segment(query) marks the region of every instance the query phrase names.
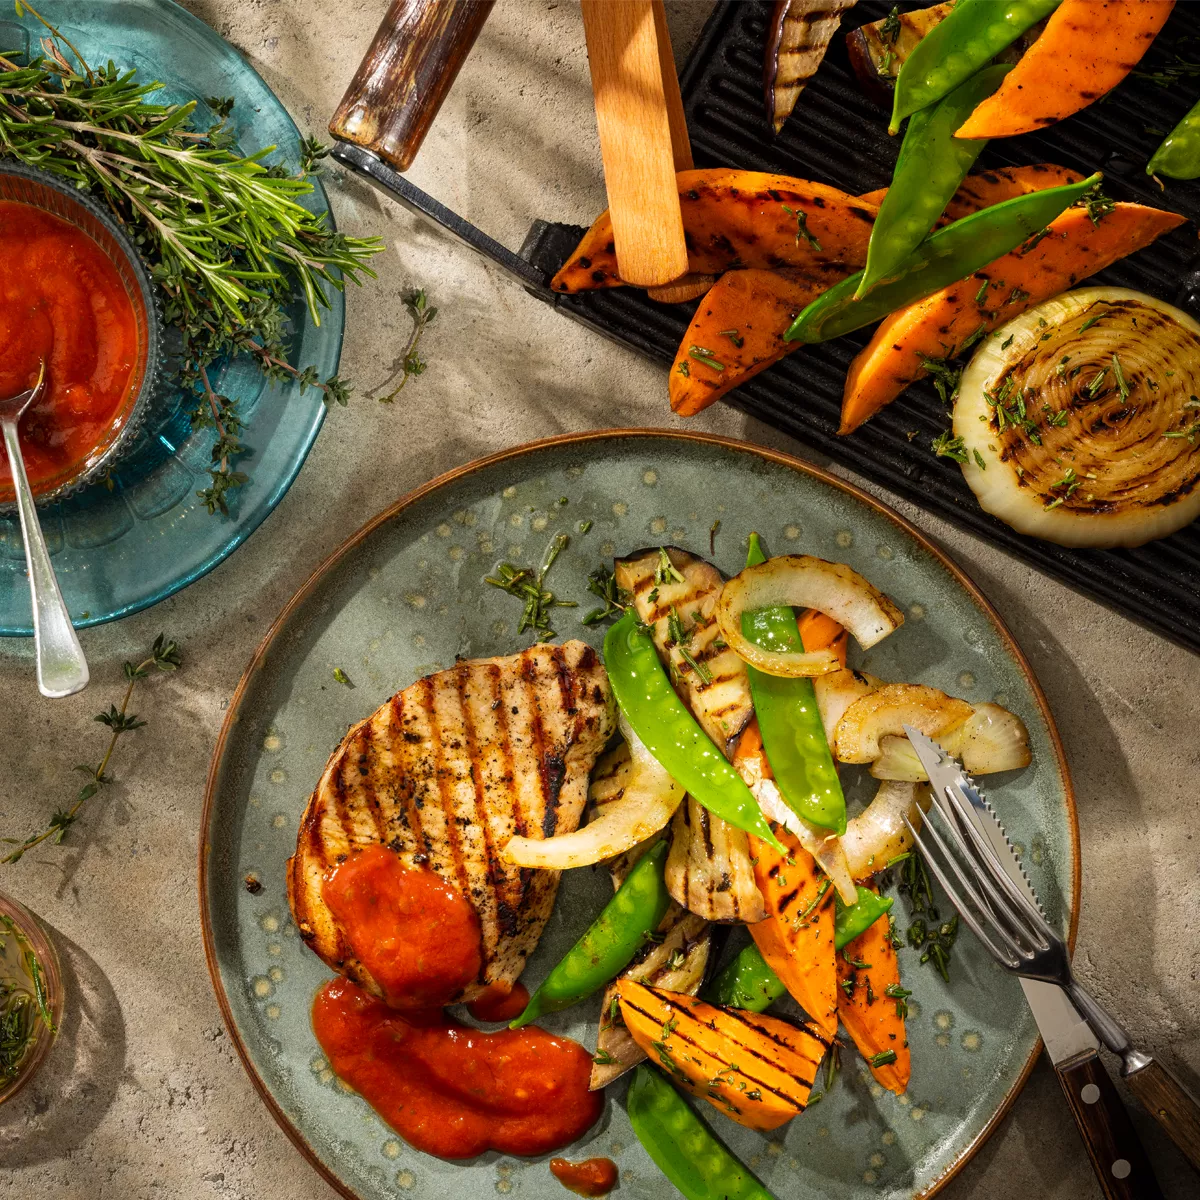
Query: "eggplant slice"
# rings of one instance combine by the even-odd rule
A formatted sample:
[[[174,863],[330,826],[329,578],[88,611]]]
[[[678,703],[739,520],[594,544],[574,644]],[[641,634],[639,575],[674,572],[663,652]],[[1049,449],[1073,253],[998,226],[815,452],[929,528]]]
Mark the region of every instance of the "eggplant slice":
[[[843,13],[852,7],[857,0],[776,0],[770,24],[764,64],[764,85],[767,116],[777,134],[793,111],[803,89],[816,73],[841,22]]]
[[[746,833],[711,814],[689,795],[672,818],[671,845],[665,868],[665,878],[669,892],[676,901],[709,921],[755,923],[765,918],[766,910],[755,880]]]

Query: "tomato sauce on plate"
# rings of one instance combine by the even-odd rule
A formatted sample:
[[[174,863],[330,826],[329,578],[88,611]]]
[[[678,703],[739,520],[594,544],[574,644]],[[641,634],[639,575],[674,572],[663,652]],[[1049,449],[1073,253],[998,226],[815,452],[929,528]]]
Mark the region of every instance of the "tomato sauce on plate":
[[[84,467],[93,451],[105,443],[128,398],[141,351],[133,303],[110,257],[94,239],[62,218],[20,201],[4,200],[0,202],[0,396],[7,397],[27,389],[36,381],[39,359],[45,360],[47,379],[41,397],[22,417],[18,431],[31,486],[56,486]],[[6,456],[0,455],[0,500],[12,497],[12,478]]]
[[[420,1150],[448,1159],[470,1158],[490,1149],[517,1155],[539,1155],[576,1141],[600,1116],[603,1094],[588,1092],[592,1057],[582,1046],[534,1027],[486,1032],[450,1020],[441,1009],[478,977],[482,961],[478,917],[463,893],[426,868],[407,868],[389,848],[378,844],[355,853],[328,873],[321,892],[351,948],[385,992],[386,1003],[344,977],[329,981],[317,992],[312,1013],[314,1031],[336,1075],[359,1092],[404,1139]],[[497,1020],[523,1009],[525,994],[519,984],[511,993],[486,993],[472,1009],[478,1019]]]
[[[607,1194],[615,1188],[618,1180],[618,1169],[615,1163],[607,1158],[592,1158],[576,1163],[558,1157],[552,1158],[549,1165],[552,1173],[568,1190],[585,1197],[599,1197]]]

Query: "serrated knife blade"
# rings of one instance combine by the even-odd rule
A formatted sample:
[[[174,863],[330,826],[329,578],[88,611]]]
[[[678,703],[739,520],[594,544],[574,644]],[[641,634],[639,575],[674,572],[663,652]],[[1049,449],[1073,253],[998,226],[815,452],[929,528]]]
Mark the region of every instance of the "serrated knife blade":
[[[989,841],[1006,873],[1023,889],[1041,910],[1041,903],[1000,821],[975,782],[955,759],[934,741],[907,725],[906,733],[934,788],[938,790],[953,789],[964,802],[974,825]],[[1066,993],[1055,984],[1021,978],[1021,985],[1049,1056],[1056,1065],[1084,1052],[1098,1050],[1100,1042]]]

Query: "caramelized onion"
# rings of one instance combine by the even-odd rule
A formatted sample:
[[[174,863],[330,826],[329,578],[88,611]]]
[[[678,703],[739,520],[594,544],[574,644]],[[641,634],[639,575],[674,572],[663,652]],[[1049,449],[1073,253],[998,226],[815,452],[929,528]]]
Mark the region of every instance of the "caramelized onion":
[[[962,440],[963,472],[982,507],[1019,531],[1065,545],[1093,547],[1136,546],[1174,532],[1200,515],[1200,324],[1184,312],[1150,296],[1124,289],[1095,287],[1072,291],[1029,310],[986,337],[964,373],[954,411],[954,434]]]
[[[813,678],[814,692],[827,740],[832,748],[835,743],[835,735],[837,724],[850,705],[883,685],[881,681],[873,676],[849,668]]]
[[[874,645],[903,624],[903,615],[890,600],[850,567],[805,555],[786,555],[747,568],[724,584],[717,607],[717,618],[724,641],[746,662],[767,674],[779,676],[818,676],[842,669],[836,654],[830,650],[800,653],[770,650],[757,646],[742,634],[742,614],[758,609],[785,606],[816,609],[841,624],[864,649]]]
[[[965,721],[974,711],[969,704],[927,685],[887,684],[868,694],[848,707],[837,725],[833,747],[835,756],[840,762],[857,763],[872,762],[880,756],[880,739],[886,735],[900,735],[907,724],[935,739]]]
[[[593,864],[620,854],[655,834],[667,824],[684,797],[684,790],[664,769],[640,740],[622,714],[619,724],[630,750],[630,764],[621,797],[603,802],[595,819],[574,832],[546,839],[514,837],[504,847],[504,857],[520,866],[529,868],[564,869]]]
[[[841,842],[849,869],[855,879],[863,880],[884,869],[897,857],[911,847],[912,839],[903,821],[905,815],[919,828],[923,812],[928,809],[930,801],[928,788],[909,782],[883,781],[874,799],[863,812],[849,821]]]
[[[938,735],[936,739],[941,747],[961,762],[968,774],[979,775],[1024,768],[1030,764],[1031,756],[1026,727],[1019,717],[996,704],[985,703],[978,706],[966,721]],[[870,766],[870,773],[878,779],[925,782],[927,775],[907,738],[902,735],[887,735],[880,739],[880,755]]]

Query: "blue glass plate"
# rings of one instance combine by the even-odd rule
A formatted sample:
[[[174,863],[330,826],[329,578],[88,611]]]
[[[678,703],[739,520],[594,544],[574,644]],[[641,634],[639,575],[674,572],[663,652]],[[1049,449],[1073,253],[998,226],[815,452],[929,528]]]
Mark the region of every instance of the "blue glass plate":
[[[264,520],[290,487],[318,433],[325,412],[320,392],[312,388],[301,397],[297,384],[269,384],[251,361],[238,358],[217,366],[215,389],[237,400],[248,426],[243,439],[252,450],[239,464],[250,478],[230,499],[231,516],[209,515],[196,493],[207,484],[213,431],[191,429],[189,399],[165,377],[140,437],[116,466],[112,491],[100,484],[43,511],[44,529],[64,596],[76,627],[96,625],[151,606],[205,574],[237,548]],[[202,98],[234,96],[232,123],[243,154],[276,145],[275,160],[297,169],[301,136],[282,104],[240,54],[200,20],[168,0],[47,0],[38,7],[90,60],[137,68],[139,79],[163,81],[162,102],[198,101],[197,123],[213,119]],[[300,303],[291,311],[290,362],[315,365],[321,379],[337,371],[344,324],[342,295],[334,293],[318,327]],[[0,520],[0,635],[31,635],[32,624],[22,542],[15,517]],[[9,51],[36,46],[40,27],[30,18],[0,21],[0,46]],[[318,182],[306,205],[332,222],[327,196]]]

